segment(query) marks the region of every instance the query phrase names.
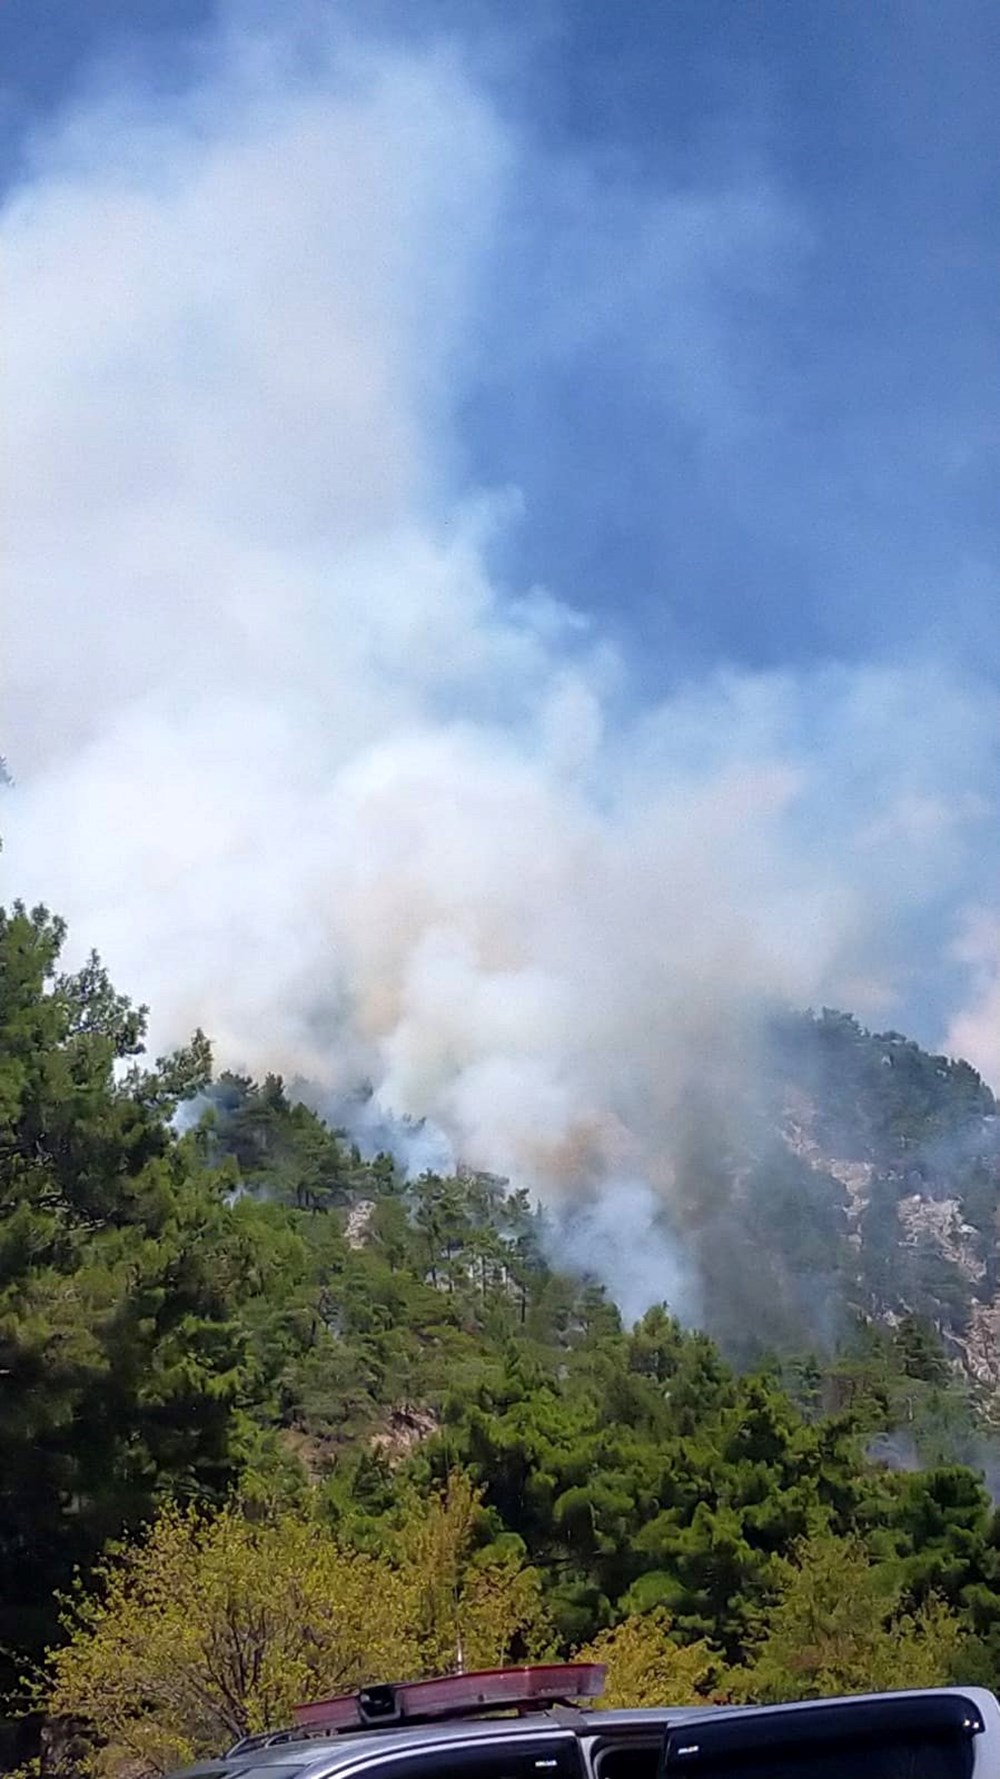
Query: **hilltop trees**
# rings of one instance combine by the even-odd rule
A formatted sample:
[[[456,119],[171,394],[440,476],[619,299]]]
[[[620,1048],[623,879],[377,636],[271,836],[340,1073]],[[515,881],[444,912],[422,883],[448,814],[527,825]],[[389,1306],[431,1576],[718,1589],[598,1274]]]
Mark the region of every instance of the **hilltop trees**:
[[[703,1337],[687,1334],[661,1310],[652,1310],[629,1336],[615,1328],[567,1347],[563,1381],[543,1374],[528,1379],[516,1366],[450,1409],[446,1440],[429,1446],[425,1462],[440,1466],[445,1450],[460,1458],[483,1487],[485,1501],[544,1563],[556,1625],[570,1643],[621,1611],[666,1609],[684,1640],[707,1638],[730,1659],[738,1659],[755,1620],[781,1583],[776,1560],[816,1525],[851,1523],[862,1485],[849,1423],[809,1424],[777,1386],[763,1378],[736,1379]]]
[[[0,916],[0,1572],[0,1647],[38,1653],[53,1627],[53,1594],[125,1527],[139,1524],[163,1494],[220,1500],[239,1471],[251,1433],[247,1413],[257,1389],[256,1365],[239,1312],[248,1295],[264,1286],[266,1269],[252,1226],[227,1214],[223,1181],[197,1165],[166,1123],[178,1097],[202,1085],[210,1067],[204,1039],[145,1073],[132,1062],[142,1043],[144,1013],[115,993],[96,958],[74,975],[57,973],[64,928],[44,910],[16,907]]]

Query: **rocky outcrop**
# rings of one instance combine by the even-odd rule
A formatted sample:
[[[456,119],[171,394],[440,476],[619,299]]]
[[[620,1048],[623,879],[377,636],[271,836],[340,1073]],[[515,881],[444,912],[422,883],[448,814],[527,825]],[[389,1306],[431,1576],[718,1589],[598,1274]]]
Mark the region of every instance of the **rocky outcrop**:
[[[375,1200],[361,1199],[354,1204],[348,1213],[344,1230],[344,1238],[348,1247],[357,1250],[365,1246],[371,1221],[375,1208]]]
[[[869,1203],[870,1189],[875,1170],[871,1162],[842,1160],[825,1154],[812,1134],[814,1107],[804,1096],[788,1094],[781,1136],[787,1148],[815,1172],[830,1177],[843,1187],[847,1196],[846,1213],[848,1224],[848,1239],[853,1247],[860,1248],[861,1239],[857,1223]]]
[[[1000,1395],[1000,1298],[995,1298],[990,1302],[974,1302],[971,1306],[967,1328],[962,1332],[952,1332],[951,1342],[959,1349],[961,1369],[995,1399]],[[1000,1418],[1000,1399],[986,1407],[992,1418]]]
[[[404,1403],[392,1409],[387,1426],[373,1436],[370,1443],[373,1450],[382,1455],[391,1466],[404,1462],[421,1443],[439,1430],[440,1421],[432,1411],[426,1408]]]
[[[974,1226],[963,1220],[960,1201],[952,1197],[936,1198],[917,1193],[911,1193],[899,1199],[897,1211],[905,1242],[912,1246],[929,1243],[972,1284],[978,1284],[986,1274],[986,1264],[978,1252],[979,1233]]]

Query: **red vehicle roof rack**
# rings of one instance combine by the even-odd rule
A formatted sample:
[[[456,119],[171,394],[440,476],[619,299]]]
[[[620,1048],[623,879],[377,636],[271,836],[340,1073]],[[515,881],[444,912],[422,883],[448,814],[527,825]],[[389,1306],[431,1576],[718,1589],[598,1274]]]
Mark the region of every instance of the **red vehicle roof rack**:
[[[301,1729],[329,1733],[403,1723],[428,1722],[504,1710],[522,1713],[601,1696],[607,1668],[600,1664],[563,1663],[496,1669],[421,1681],[367,1687],[355,1692],[300,1705],[294,1712],[295,1725]]]

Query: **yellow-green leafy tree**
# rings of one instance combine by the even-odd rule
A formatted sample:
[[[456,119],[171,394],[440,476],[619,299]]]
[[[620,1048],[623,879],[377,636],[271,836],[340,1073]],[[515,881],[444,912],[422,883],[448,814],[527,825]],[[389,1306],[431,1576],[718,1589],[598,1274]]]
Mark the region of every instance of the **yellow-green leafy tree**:
[[[648,1613],[632,1615],[615,1627],[601,1632],[594,1641],[577,1653],[575,1660],[605,1664],[607,1671],[604,1692],[598,1703],[603,1708],[633,1708],[667,1704],[703,1703],[718,1665],[705,1641],[700,1640],[682,1647],[672,1640],[669,1616],[658,1608]]]
[[[729,1676],[732,1696],[765,1703],[785,1700],[944,1684],[953,1677],[961,1655],[963,1633],[958,1620],[944,1602],[932,1597],[913,1612],[901,1608],[899,1583],[888,1570],[873,1563],[860,1541],[819,1534],[799,1547],[796,1563],[786,1566],[786,1585],[752,1665]]]
[[[483,1519],[481,1493],[464,1472],[454,1472],[442,1490],[428,1500],[414,1494],[407,1503],[398,1537],[398,1562],[415,1589],[417,1622],[425,1672],[444,1672],[458,1665],[471,1669],[500,1665],[513,1647],[528,1658],[550,1654],[553,1632],[542,1598],[539,1572],[526,1564],[521,1540],[509,1537],[483,1545],[479,1542]]]
[[[413,1665],[418,1658],[412,1618],[412,1592],[403,1577],[379,1559],[341,1549],[315,1522],[291,1514],[262,1525],[232,1507],[207,1520],[172,1508],[160,1516],[147,1539],[122,1548],[102,1566],[97,1592],[78,1594],[68,1614],[69,1642],[52,1656],[54,1684],[48,1708],[57,1715],[84,1720],[101,1745],[93,1762],[99,1771],[161,1772],[221,1747],[246,1733],[288,1720],[295,1702]]]
[[[469,1663],[502,1661],[512,1640],[545,1635],[536,1577],[507,1555],[477,1562],[469,1548],[477,1497],[454,1478],[441,1496],[423,1507],[423,1523],[404,1524],[396,1553],[364,1553],[339,1543],[326,1525],[304,1513],[286,1510],[264,1519],[247,1515],[236,1503],[210,1518],[173,1508],[162,1513],[145,1539],[120,1547],[103,1563],[95,1591],[78,1591],[67,1612],[68,1641],[51,1655],[50,1714],[84,1724],[92,1739],[89,1768],[105,1776],[157,1774],[220,1749],[244,1734],[288,1722],[296,1703],[374,1681],[449,1671],[459,1647]]]

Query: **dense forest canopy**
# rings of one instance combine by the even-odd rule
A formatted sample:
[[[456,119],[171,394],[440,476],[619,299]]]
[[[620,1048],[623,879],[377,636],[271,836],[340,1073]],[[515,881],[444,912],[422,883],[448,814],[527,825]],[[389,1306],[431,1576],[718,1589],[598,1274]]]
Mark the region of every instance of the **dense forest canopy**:
[[[361,1636],[352,1679],[372,1678],[391,1660],[430,1671],[451,1663],[456,1635],[490,1655],[596,1646],[608,1653],[617,1696],[639,1698],[671,1685],[680,1694],[770,1697],[912,1677],[995,1679],[1000,1661],[1000,1521],[983,1475],[992,1461],[992,1390],[962,1362],[962,1342],[995,1288],[997,1181],[992,1097],[973,1071],[834,1013],[790,1017],[775,1039],[776,1077],[761,1090],[758,1149],[734,1176],[706,1177],[704,1219],[683,1229],[702,1262],[709,1332],[683,1326],[663,1303],[628,1327],[600,1281],[560,1269],[550,1219],[515,1185],[482,1173],[407,1175],[388,1152],[368,1157],[278,1080],[214,1073],[206,1038],[150,1066],[143,1059],[144,1014],[117,994],[96,957],[75,974],[60,971],[63,925],[45,910],[16,906],[0,917],[0,1553],[5,1581],[0,1613],[9,1751],[30,1749],[45,1701],[83,1722],[89,1759],[155,1769],[222,1736],[226,1714],[177,1718],[178,1687],[144,1669],[125,1698],[124,1625],[143,1599],[149,1661],[174,1662],[183,1643],[149,1608],[150,1566],[181,1562],[191,1588],[189,1625],[211,1622],[213,1588],[254,1590],[263,1566],[292,1562],[304,1529],[326,1540],[319,1581],[349,1598],[398,1598],[393,1623],[413,1628],[412,1588],[427,1603],[421,1638]],[[965,1248],[911,1236],[900,1206],[958,1204]],[[306,1685],[340,1672],[333,1642],[313,1670],[292,1647],[289,1670]],[[244,1697],[231,1729],[288,1700],[280,1691]],[[143,1710],[138,1744],[134,1698],[151,1699],[162,1682],[173,1716]],[[725,1295],[737,1259],[748,1283],[739,1301]],[[439,1601],[466,1601],[456,1627]],[[415,1528],[444,1527],[432,1548]],[[61,1646],[46,1680],[37,1664]],[[373,1592],[365,1562],[385,1570]]]

